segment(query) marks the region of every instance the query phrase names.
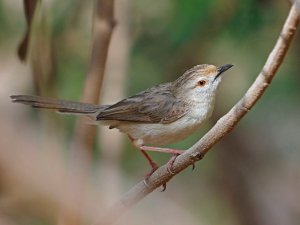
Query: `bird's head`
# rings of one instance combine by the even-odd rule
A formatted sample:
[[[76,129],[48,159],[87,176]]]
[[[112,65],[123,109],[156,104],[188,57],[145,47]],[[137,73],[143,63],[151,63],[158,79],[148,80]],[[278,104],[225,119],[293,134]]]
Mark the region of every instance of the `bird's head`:
[[[180,77],[174,82],[174,87],[176,95],[183,96],[197,101],[201,101],[212,96],[215,96],[216,91],[221,81],[221,74],[228,70],[234,65],[230,64],[226,64],[218,67],[213,65],[203,64],[202,65],[198,65],[188,70]]]

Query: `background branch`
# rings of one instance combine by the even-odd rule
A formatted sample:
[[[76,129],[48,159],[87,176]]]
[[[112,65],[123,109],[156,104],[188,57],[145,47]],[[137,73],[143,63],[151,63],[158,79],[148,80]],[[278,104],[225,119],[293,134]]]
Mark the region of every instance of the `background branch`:
[[[89,66],[84,86],[82,97],[83,102],[93,103],[98,104],[102,85],[105,69],[110,41],[115,22],[114,19],[114,0],[96,0],[95,5],[93,27],[93,39],[92,52]],[[77,122],[74,135],[74,139],[76,143],[75,146],[79,146],[85,149],[90,152],[92,150],[94,143],[96,130],[96,126],[87,126],[85,122],[80,118]]]
[[[92,46],[92,51],[88,69],[85,81],[81,100],[85,102],[97,104],[99,101],[101,89],[105,71],[111,37],[115,22],[114,21],[114,0],[96,0],[94,8]],[[81,224],[80,219],[81,205],[84,198],[84,186],[90,170],[90,165],[92,157],[92,151],[95,143],[96,133],[96,126],[87,125],[85,119],[80,117],[78,118],[74,132],[72,147],[73,160],[79,163],[79,159],[83,158],[83,167],[77,171],[71,170],[70,174],[76,174],[81,182],[76,185],[76,191],[69,195],[78,200],[78,201],[73,212],[66,208],[62,208],[58,221],[59,225],[69,225]]]
[[[299,23],[299,14],[296,9],[295,4],[291,8],[280,35],[264,66],[254,82],[243,97],[240,100],[228,113],[218,120],[212,129],[208,132],[194,145],[183,154],[179,156],[174,164],[174,175],[167,172],[166,165],[161,167],[150,177],[148,185],[147,187],[142,180],[125,194],[120,199],[102,219],[99,224],[111,224],[115,221],[130,207],[146,196],[154,190],[170,180],[174,176],[192,164],[202,159],[205,154],[223,137],[229,133],[238,123],[241,119],[255,104],[267,88],[271,82],[283,60],[294,36]]]
[[[23,0],[24,9],[26,21],[26,30],[21,42],[20,43],[17,50],[18,56],[21,61],[26,61],[28,50],[29,41],[31,30],[32,25],[34,16],[38,2],[38,0]]]

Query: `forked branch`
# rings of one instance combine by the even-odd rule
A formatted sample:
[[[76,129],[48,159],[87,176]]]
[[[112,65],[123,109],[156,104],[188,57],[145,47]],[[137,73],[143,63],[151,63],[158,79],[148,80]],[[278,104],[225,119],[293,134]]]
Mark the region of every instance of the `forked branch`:
[[[291,8],[282,30],[275,45],[268,58],[264,66],[254,82],[250,87],[242,98],[233,107],[230,111],[221,118],[218,121],[202,138],[182,155],[178,156],[173,166],[174,173],[170,174],[167,169],[167,165],[162,166],[150,177],[147,187],[142,180],[137,184],[121,197],[121,198],[107,213],[98,224],[111,224],[117,220],[128,208],[135,204],[157,188],[168,181],[177,174],[194,163],[202,159],[205,154],[222,138],[230,132],[238,123],[242,118],[255,104],[263,94],[271,82],[281,64],[285,56],[298,27],[299,23],[299,14],[296,8],[296,3]]]

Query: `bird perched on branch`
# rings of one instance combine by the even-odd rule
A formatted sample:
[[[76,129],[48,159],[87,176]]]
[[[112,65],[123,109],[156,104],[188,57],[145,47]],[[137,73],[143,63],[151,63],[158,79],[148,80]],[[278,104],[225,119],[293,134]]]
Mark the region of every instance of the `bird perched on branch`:
[[[23,95],[15,95],[11,96],[13,102],[29,105],[33,107],[40,108],[53,109],[61,113],[63,113],[86,116],[91,119],[96,123],[102,125],[107,125],[111,129],[115,128],[128,135],[133,144],[141,151],[148,161],[152,169],[150,173],[146,175],[146,179],[159,167],[145,151],[155,151],[169,153],[174,155],[168,163],[168,170],[172,173],[172,165],[176,157],[184,151],[180,150],[148,146],[149,145],[159,146],[176,142],[185,138],[198,129],[203,123],[207,119],[211,116],[214,106],[218,87],[221,81],[221,74],[231,68],[234,65],[228,64],[217,67],[213,65],[202,64],[204,65],[198,65],[188,70],[175,81],[158,85],[141,92],[111,105],[98,105],[61,100],[37,96]]]

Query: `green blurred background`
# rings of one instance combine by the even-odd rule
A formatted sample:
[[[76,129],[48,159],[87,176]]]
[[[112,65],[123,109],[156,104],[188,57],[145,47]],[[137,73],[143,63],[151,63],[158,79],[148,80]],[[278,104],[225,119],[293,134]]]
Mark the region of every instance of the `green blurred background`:
[[[201,162],[196,164],[195,171],[186,170],[170,182],[165,193],[155,192],[144,200],[122,219],[118,224],[265,224],[300,224],[300,218],[300,88],[299,64],[300,56],[300,38],[298,33],[293,42],[285,60],[276,77],[263,97],[231,133],[221,140]],[[117,89],[121,94],[113,101],[136,93],[156,84],[174,80],[192,66],[205,63],[219,65],[230,63],[235,65],[224,77],[219,93],[213,117],[203,128],[186,140],[170,146],[180,149],[186,149],[194,143],[224,114],[240,99],[259,73],[277,39],[290,7],[290,1],[274,0],[214,0],[167,0],[161,1],[139,0],[116,0],[117,24],[112,42],[106,77],[102,92],[103,96],[113,95]],[[24,34],[26,26],[22,2],[14,0],[0,0],[0,101],[1,115],[5,115],[1,120],[1,136],[18,142],[6,132],[7,126],[13,127],[22,135],[22,129],[32,129],[32,142],[43,139],[42,143],[47,144],[45,137],[50,134],[62,139],[62,150],[68,152],[74,128],[75,118],[42,112],[10,104],[8,96],[12,94],[40,94],[70,100],[79,100],[81,95],[90,56],[92,23],[93,1],[68,0],[62,1],[55,0],[41,1],[36,14],[30,49],[30,55],[25,64],[17,59],[17,48]],[[115,149],[104,149],[101,140],[106,138],[106,131],[102,129],[93,157],[95,172],[103,161],[116,165],[118,175],[119,194],[134,185],[149,169],[147,163],[125,138],[120,139],[121,148],[112,153],[106,153]],[[51,216],[37,213],[33,210],[26,211],[0,199],[0,214],[17,224],[55,224]],[[153,157],[161,164],[166,162],[170,156],[154,153]],[[33,81],[33,72],[40,74],[42,83],[38,89]],[[104,97],[102,103],[114,103]],[[9,150],[9,144],[1,148]],[[112,137],[108,142],[116,140]],[[115,78],[109,80],[110,75]]]

